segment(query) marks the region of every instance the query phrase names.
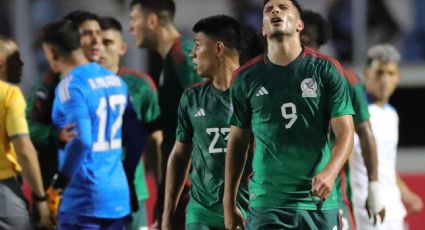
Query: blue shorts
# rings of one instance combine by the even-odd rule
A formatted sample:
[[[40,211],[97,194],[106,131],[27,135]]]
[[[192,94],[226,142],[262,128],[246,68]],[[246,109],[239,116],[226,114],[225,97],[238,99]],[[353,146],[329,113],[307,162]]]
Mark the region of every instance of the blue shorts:
[[[82,216],[73,214],[65,213],[59,213],[58,219],[59,225],[59,230],[126,230],[126,227],[130,219],[130,215],[122,218],[114,219],[101,218]]]

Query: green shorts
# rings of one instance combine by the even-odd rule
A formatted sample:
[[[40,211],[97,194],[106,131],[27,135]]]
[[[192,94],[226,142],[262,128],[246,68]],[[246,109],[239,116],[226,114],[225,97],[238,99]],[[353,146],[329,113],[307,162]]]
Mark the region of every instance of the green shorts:
[[[206,207],[199,203],[194,200],[196,199],[191,199],[188,204],[186,210],[186,230],[191,224],[196,224],[204,226],[210,229],[225,229],[223,207],[221,203],[216,205],[212,207]],[[246,217],[246,211],[238,205],[238,207],[242,213],[243,216]]]
[[[314,230],[320,230],[324,229],[329,230],[340,230],[340,218],[337,209],[325,210],[320,211],[312,210],[305,210],[290,208],[249,208],[246,227],[247,230],[270,230],[274,229],[297,230],[303,230],[307,229]]]

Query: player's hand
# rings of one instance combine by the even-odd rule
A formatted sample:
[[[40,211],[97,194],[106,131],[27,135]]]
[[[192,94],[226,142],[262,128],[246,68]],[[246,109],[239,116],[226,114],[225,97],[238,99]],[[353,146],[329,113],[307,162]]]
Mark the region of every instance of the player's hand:
[[[243,216],[239,208],[235,207],[233,208],[225,208],[224,211],[224,216],[225,226],[226,230],[240,230],[244,229],[244,221]]]
[[[423,202],[421,198],[416,194],[412,192],[408,192],[410,193],[404,194],[403,193],[402,200],[409,214],[416,214],[422,211],[423,207]]]
[[[50,216],[52,220],[53,224],[57,225],[57,219],[58,211],[61,199],[61,192],[51,186],[50,186],[47,191],[48,201],[48,208],[50,212]]]
[[[53,225],[50,214],[47,201],[41,201],[43,202],[38,202],[36,203],[36,207],[38,210],[39,217],[39,221],[37,224],[37,228],[48,229],[52,229],[54,225]]]
[[[312,195],[316,196],[325,201],[332,191],[335,181],[336,177],[337,176],[332,173],[328,172],[326,169],[316,175],[312,180],[312,186],[311,191]]]
[[[377,216],[379,216],[381,220],[381,224],[384,221],[385,217],[385,210],[384,203],[382,199],[382,195],[380,192],[379,182],[377,181],[370,181],[368,187],[368,196],[367,198],[365,207],[367,211],[369,219],[373,217],[373,225],[376,225],[377,221]]]
[[[77,134],[77,132],[73,130],[76,126],[76,124],[68,124],[60,130],[59,135],[59,140],[66,143],[72,140]]]

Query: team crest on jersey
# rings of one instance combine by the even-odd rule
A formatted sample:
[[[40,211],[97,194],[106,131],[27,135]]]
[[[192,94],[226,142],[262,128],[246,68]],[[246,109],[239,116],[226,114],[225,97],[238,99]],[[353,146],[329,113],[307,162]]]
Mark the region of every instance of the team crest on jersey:
[[[317,97],[317,82],[312,78],[307,78],[303,80],[301,84],[302,96],[303,97]]]

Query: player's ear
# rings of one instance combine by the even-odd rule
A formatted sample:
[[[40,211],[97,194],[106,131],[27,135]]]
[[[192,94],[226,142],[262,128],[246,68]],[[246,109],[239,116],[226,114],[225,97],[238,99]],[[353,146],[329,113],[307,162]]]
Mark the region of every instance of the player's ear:
[[[120,49],[120,54],[119,52],[120,56],[122,56],[127,52],[128,48],[128,47],[127,43],[123,42],[122,43]]]
[[[224,53],[224,51],[225,47],[223,42],[219,41],[217,43],[216,41],[216,46],[215,48],[217,53],[216,55],[217,57],[221,57]]]
[[[153,29],[159,25],[159,18],[157,14],[153,13],[149,13],[147,19],[148,27],[151,29]]]
[[[297,31],[300,32],[304,29],[304,22],[300,19],[299,18],[297,25]]]
[[[60,56],[60,55],[57,49],[49,49],[51,50],[52,58],[55,62],[56,61],[59,60]]]

